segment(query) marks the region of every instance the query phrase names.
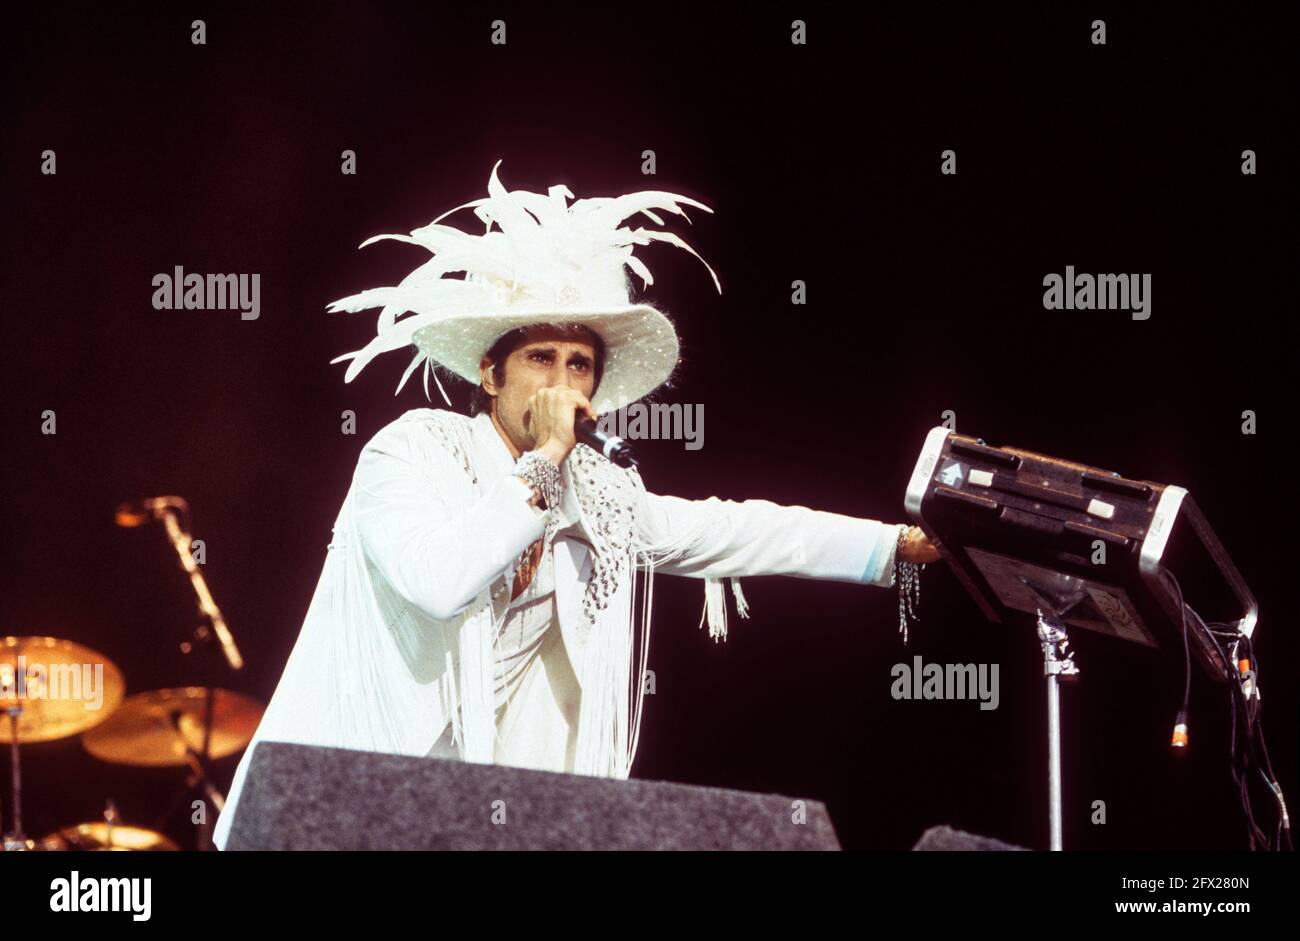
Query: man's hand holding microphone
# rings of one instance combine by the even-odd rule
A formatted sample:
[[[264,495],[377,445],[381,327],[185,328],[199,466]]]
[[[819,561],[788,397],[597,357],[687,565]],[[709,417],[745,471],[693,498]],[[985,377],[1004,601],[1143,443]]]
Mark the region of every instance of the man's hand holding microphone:
[[[594,421],[598,418],[586,396],[566,385],[539,388],[528,400],[528,410],[525,416],[526,429],[533,436],[534,448],[557,466],[561,466],[568,455],[576,445],[575,422],[579,417],[587,417]]]
[[[558,471],[579,440],[574,421],[586,418],[596,421],[595,411],[585,395],[567,386],[550,386],[537,389],[527,400],[524,416],[524,430],[532,439],[532,450]],[[535,482],[524,479],[533,489],[532,506],[544,507],[544,499]]]

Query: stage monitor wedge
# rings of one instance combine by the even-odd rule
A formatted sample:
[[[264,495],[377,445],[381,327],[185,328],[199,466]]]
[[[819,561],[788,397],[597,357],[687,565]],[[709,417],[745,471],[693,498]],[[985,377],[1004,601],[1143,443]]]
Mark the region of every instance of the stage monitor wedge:
[[[840,845],[825,805],[818,800],[640,779],[620,780],[477,763],[264,741],[256,744],[225,848],[229,850],[657,850],[840,850]]]

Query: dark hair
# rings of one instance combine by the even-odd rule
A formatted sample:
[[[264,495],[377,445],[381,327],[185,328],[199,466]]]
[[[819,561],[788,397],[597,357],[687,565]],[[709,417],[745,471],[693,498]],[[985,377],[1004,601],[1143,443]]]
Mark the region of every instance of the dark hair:
[[[519,327],[507,332],[497,339],[484,356],[492,362],[492,374],[497,386],[504,385],[506,361],[510,354],[524,344],[532,327]],[[587,327],[576,324],[545,324],[566,334],[590,339],[595,349],[595,361],[594,368],[595,384],[592,391],[599,387],[605,364],[606,353],[604,341],[599,334]],[[492,398],[479,383],[473,390],[469,405],[470,416],[490,411]]]

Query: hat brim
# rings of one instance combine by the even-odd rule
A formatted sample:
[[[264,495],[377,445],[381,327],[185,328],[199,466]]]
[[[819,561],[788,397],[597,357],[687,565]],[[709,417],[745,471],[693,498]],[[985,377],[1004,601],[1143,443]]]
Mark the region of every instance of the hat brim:
[[[653,392],[669,378],[677,365],[681,346],[672,322],[659,310],[643,303],[618,307],[582,308],[534,308],[491,315],[470,315],[446,317],[416,328],[411,333],[412,343],[435,362],[472,383],[479,384],[481,358],[502,335],[516,328],[546,324],[582,324],[597,333],[605,343],[605,365],[592,406],[599,415],[621,408]]]

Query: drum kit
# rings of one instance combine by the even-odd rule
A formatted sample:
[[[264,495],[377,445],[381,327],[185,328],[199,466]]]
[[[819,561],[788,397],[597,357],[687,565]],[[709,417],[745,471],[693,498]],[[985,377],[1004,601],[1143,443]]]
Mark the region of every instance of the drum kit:
[[[178,850],[177,844],[157,831],[121,822],[115,804],[108,800],[102,820],[76,824],[35,840],[24,833],[21,746],[79,736],[85,751],[104,762],[141,768],[183,767],[188,773],[176,799],[198,795],[208,804],[198,829],[197,847],[209,849],[211,828],[225,801],[211,780],[210,762],[241,752],[251,742],[264,708],[249,697],[224,689],[202,686],[153,690],[127,696],[123,671],[100,652],[69,640],[38,636],[0,636],[0,749],[10,754],[9,829],[4,830],[4,802],[0,800],[0,850]],[[117,523],[129,527],[155,519],[163,523],[193,586],[204,621],[180,648],[187,653],[218,650],[232,671],[242,668],[243,660],[190,552],[189,527],[180,525],[177,509],[188,519],[188,505],[180,497],[160,497],[118,507]]]
[[[0,637],[0,714],[4,725],[0,740],[7,740],[11,768],[10,797],[11,828],[3,835],[4,850],[176,850],[180,847],[159,832],[119,822],[116,809],[110,800],[103,820],[74,825],[35,840],[23,833],[21,746],[79,736],[86,751],[102,761],[137,767],[182,767],[188,769],[184,793],[198,792],[219,812],[224,801],[208,776],[209,762],[240,752],[250,741],[261,718],[262,707],[252,699],[227,690],[199,687],[154,690],[126,696],[122,670],[99,652],[71,641],[47,637]],[[96,679],[84,683],[93,670]]]

